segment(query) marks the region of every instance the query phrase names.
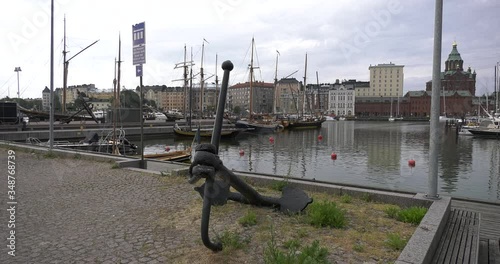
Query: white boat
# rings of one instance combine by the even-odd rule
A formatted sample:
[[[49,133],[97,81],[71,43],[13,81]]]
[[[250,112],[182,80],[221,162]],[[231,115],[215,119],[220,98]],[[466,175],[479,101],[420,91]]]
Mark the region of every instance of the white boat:
[[[159,112],[156,112],[155,114],[154,112],[155,120],[167,120],[167,116],[163,113]]]
[[[336,121],[336,119],[334,117],[330,116],[325,116],[325,121]]]
[[[469,129],[468,131],[474,135],[477,136],[493,137],[500,138],[500,120],[486,119],[488,120],[483,120],[477,128]]]

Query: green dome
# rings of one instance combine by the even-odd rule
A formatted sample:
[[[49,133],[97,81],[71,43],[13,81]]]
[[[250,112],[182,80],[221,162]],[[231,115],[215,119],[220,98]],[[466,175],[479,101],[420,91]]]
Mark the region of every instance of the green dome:
[[[459,52],[458,53],[457,47],[457,43],[455,42],[454,41],[453,46],[451,53],[449,54],[448,61],[461,61],[462,59]]]

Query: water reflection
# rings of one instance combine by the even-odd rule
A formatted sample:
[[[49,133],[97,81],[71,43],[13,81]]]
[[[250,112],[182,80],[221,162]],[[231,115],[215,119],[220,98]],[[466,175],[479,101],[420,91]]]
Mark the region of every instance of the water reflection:
[[[428,189],[429,157],[429,123],[381,122],[327,122],[319,129],[294,130],[264,135],[243,133],[233,140],[222,139],[219,154],[226,167],[236,170],[265,173],[333,182],[426,193]],[[454,130],[447,130],[443,127],[439,143],[440,150],[439,161],[439,190],[440,194],[494,201],[500,201],[500,140],[458,136]],[[146,150],[157,148],[169,144],[171,149],[182,149],[191,144],[191,140],[172,137],[164,140],[147,140]],[[411,159],[416,160],[416,167],[410,168],[407,162]],[[331,160],[332,151],[337,154],[337,160]],[[244,150],[244,156],[239,155],[239,149]],[[322,135],[322,141],[317,137]]]

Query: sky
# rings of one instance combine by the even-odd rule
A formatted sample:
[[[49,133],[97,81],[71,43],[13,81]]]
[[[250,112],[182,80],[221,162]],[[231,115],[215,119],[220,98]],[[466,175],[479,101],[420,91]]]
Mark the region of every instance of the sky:
[[[273,82],[276,72],[276,59],[278,55],[277,78],[292,77],[310,83],[333,83],[337,79],[353,79],[369,81],[369,66],[389,62],[404,66],[404,91],[425,90],[425,83],[432,79],[432,70],[435,0],[317,0],[305,1],[287,0],[187,0],[181,1],[147,0],[140,1],[96,0],[54,0],[54,88],[62,87],[64,19],[66,17],[67,60],[95,41],[99,41],[69,61],[68,85],[93,84],[100,89],[112,89],[120,36],[121,40],[121,86],[131,90],[140,84],[132,60],[132,25],[145,21],[146,41],[146,62],[143,67],[143,85],[182,86],[183,73],[183,69],[174,69],[175,65],[184,61],[184,45],[187,50],[187,61],[193,54],[193,74],[200,72],[203,42],[204,54],[203,66],[206,78],[217,74],[222,81],[221,63],[230,59],[235,66],[230,76],[230,84],[248,81],[252,37],[255,41],[254,61],[256,81]],[[14,67],[21,67],[19,74],[19,90],[21,98],[40,98],[45,85],[50,88],[50,0],[18,0],[3,2],[0,33],[0,97],[17,97],[18,79]],[[444,0],[441,70],[455,40],[464,62],[464,68],[470,67],[477,72],[476,95],[494,92],[494,67],[500,60],[500,0]],[[211,77],[206,82],[214,82],[216,77]],[[307,73],[305,60],[307,52]]]

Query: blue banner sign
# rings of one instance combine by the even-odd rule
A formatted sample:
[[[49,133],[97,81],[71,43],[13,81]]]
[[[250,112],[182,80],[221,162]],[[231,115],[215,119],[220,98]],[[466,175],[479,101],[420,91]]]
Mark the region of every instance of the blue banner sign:
[[[140,65],[145,64],[146,60],[145,59],[145,51],[146,53],[145,44],[145,22],[144,22],[133,25],[132,24],[133,48],[133,65]]]

